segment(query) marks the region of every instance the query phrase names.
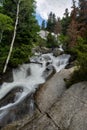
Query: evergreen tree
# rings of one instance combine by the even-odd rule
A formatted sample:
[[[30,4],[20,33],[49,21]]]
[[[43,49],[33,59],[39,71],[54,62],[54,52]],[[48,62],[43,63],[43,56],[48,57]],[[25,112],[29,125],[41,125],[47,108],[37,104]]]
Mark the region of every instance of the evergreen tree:
[[[19,43],[30,44],[28,43],[32,44],[33,40],[34,42],[37,35],[36,34],[36,33],[39,29],[37,25],[37,21],[35,19],[35,14],[34,16],[35,11],[34,13],[35,5],[34,0],[22,0],[20,5],[19,20],[17,32],[16,40],[15,42],[19,44]],[[12,17],[15,23],[16,9],[16,1],[12,0],[5,0],[5,2],[3,6],[4,8],[4,13],[11,17],[11,19]],[[9,8],[10,7],[12,8]]]
[[[79,0],[79,15],[78,19],[79,25],[79,31],[80,33],[79,32],[80,36],[81,36],[85,38],[87,35],[87,0]]]
[[[44,30],[45,30],[45,20],[42,21],[41,29]]]
[[[61,21],[62,29],[62,34],[65,35],[67,34],[67,30],[71,20],[70,19],[69,12],[67,8],[65,10],[64,16]]]
[[[31,56],[31,49],[34,43],[35,44],[37,41],[37,32],[39,31],[39,27],[35,18],[35,4],[34,0],[21,0],[20,3],[20,7],[19,11],[17,27],[16,31],[16,35],[14,41],[14,45],[12,53],[9,64],[10,66],[15,67],[19,64],[23,64],[21,63],[25,62],[29,60],[28,58],[30,54]],[[4,31],[2,42],[0,46],[0,55],[1,53],[0,62],[0,68],[2,69],[3,65],[4,66],[9,50],[13,35],[13,31]],[[3,14],[8,16],[12,19],[14,28],[15,26],[16,16],[17,8],[17,4],[18,0],[4,0],[2,8],[3,8]]]
[[[75,46],[77,44],[78,32],[78,27],[77,16],[77,12],[78,10],[75,4],[75,1],[73,0],[73,4],[71,14],[70,18],[71,16],[71,21],[69,27],[68,25],[68,29],[67,33],[69,37],[69,42],[68,46],[71,47]]]
[[[52,48],[56,47],[57,45],[58,47],[58,43],[56,37],[50,33],[49,33],[47,37],[47,47]]]
[[[50,32],[54,32],[55,27],[56,23],[56,17],[54,13],[50,12],[49,17],[48,15],[47,26],[47,30]]]
[[[57,18],[54,28],[54,33],[56,34],[60,34],[61,32],[61,27],[62,29],[61,25],[61,21],[60,18]]]
[[[13,25],[12,27],[13,20],[8,16],[0,13],[0,44],[1,44],[3,37],[4,30],[5,31],[9,31],[13,30]]]

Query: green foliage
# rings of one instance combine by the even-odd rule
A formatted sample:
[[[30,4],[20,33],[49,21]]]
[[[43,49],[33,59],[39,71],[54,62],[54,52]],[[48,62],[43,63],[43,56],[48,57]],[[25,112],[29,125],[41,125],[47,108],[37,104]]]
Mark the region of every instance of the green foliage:
[[[58,42],[56,37],[50,33],[49,33],[47,37],[47,47],[52,48],[56,47],[57,45],[58,47]]]
[[[29,57],[31,54],[31,50],[33,45],[37,44],[38,39],[38,35],[37,32],[39,31],[39,27],[37,22],[35,18],[35,4],[34,0],[22,0],[20,4],[19,19],[17,27],[17,33],[13,49],[11,57],[9,64],[9,66],[14,67],[18,67],[16,66],[25,62],[28,62],[29,58]],[[0,37],[1,41],[0,48],[0,74],[2,71],[2,69],[4,65],[9,51],[12,38],[13,34],[13,28],[15,24],[16,15],[17,7],[17,0],[5,0],[4,2],[3,0],[3,5],[0,9]],[[3,33],[2,34],[2,30],[5,32]],[[3,38],[2,35],[3,34]]]
[[[42,21],[41,29],[44,30],[45,30],[45,20]]]
[[[44,38],[43,40],[39,35],[38,40],[36,45],[35,43],[36,46],[45,47],[47,46],[47,42]]]
[[[8,30],[9,31],[13,29],[12,23],[13,25],[13,20],[8,16],[0,13],[0,30],[4,30],[2,31]]]
[[[58,41],[59,39],[60,44],[63,44],[63,46],[67,46],[69,39],[70,38],[66,35],[61,34],[61,35],[58,36]]]
[[[27,62],[29,61],[29,57],[31,54],[31,47],[28,45],[23,44],[19,47],[21,48],[17,47],[16,46],[13,50],[12,54],[9,65],[13,67],[17,67],[19,63],[20,64],[24,64],[22,63]]]
[[[50,13],[48,17],[47,24],[47,30],[50,32],[54,32],[54,28],[56,24],[56,17],[54,13],[50,12]]]
[[[78,46],[76,46],[75,50],[77,54],[77,62],[78,64],[76,65],[80,66],[80,70],[83,70],[83,72],[87,72],[87,44],[83,44],[82,43],[78,44]]]
[[[67,30],[71,20],[70,17],[63,17],[62,21],[61,19],[62,30],[62,34],[65,35],[67,34]]]
[[[7,55],[9,51],[9,46],[5,45],[7,46],[1,46],[0,44],[0,73],[2,73],[3,69],[3,67],[5,63],[7,56]]]
[[[85,44],[87,41],[84,39],[80,37],[78,39],[78,45],[73,48],[72,51],[77,57],[76,66],[77,66],[77,70],[75,70],[75,71],[71,77],[70,81],[66,83],[68,84],[67,85],[68,87],[73,84],[81,81],[87,81],[87,44]]]

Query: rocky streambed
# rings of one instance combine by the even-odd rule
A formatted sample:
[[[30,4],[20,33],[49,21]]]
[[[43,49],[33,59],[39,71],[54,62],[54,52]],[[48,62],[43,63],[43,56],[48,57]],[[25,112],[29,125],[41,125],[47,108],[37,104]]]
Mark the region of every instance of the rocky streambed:
[[[52,53],[43,54],[37,53],[35,54],[38,56],[35,56],[30,59],[31,63],[27,64],[25,64],[16,69],[14,69],[12,73],[10,71],[11,78],[7,76],[9,80],[3,83],[0,87],[0,129],[3,130],[87,130],[87,82],[83,82],[72,85],[69,89],[66,89],[66,84],[64,79],[69,80],[69,79],[75,68],[76,67],[72,67],[73,63],[67,66],[70,55],[62,54],[58,57]]]
[[[87,82],[83,82],[72,85],[68,90],[66,89],[64,79],[66,77],[68,79],[72,73],[74,69],[75,68],[73,68],[66,70],[67,69],[63,69],[60,73],[57,73],[43,85],[41,86],[43,87],[39,88],[35,95],[35,103],[36,107],[32,116],[28,115],[28,114],[22,119],[13,123],[8,125],[4,128],[1,130],[34,130],[32,129],[37,130],[87,130]],[[57,80],[55,79],[59,79],[60,80],[60,84]]]
[[[12,80],[8,82],[4,82],[0,87],[0,127],[2,128],[6,125],[14,121],[16,121],[20,119],[22,119],[27,115],[30,117],[34,116],[34,113],[37,113],[36,110],[40,112],[40,108],[38,106],[37,108],[36,96],[38,94],[35,94],[38,89],[38,86],[41,86],[39,87],[40,89],[44,87],[40,87],[43,86],[44,86],[45,82],[50,80],[49,79],[57,72],[58,72],[64,68],[68,63],[69,57],[71,56],[64,54],[63,54],[57,57],[53,56],[54,55],[51,53],[46,54],[42,54],[35,56],[30,59],[31,63],[22,65],[23,66],[19,66],[19,68],[13,70]],[[62,92],[63,91],[61,87],[61,94]],[[53,101],[55,99],[54,97]],[[56,90],[58,91],[57,88]],[[52,87],[51,88],[52,90]]]

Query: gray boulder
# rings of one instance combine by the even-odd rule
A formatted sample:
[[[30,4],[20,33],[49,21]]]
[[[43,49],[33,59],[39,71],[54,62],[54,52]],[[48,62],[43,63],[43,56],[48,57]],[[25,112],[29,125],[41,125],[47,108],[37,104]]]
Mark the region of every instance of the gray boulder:
[[[60,101],[59,101],[51,108],[49,112],[49,116],[53,119],[58,126],[59,126],[60,130],[87,130],[87,82],[84,82],[80,83],[73,85],[70,89],[66,91],[64,95],[60,98]]]
[[[37,47],[32,49],[32,53],[35,54],[35,52],[44,54],[49,53],[53,50],[50,49],[52,48],[42,47],[37,46]]]
[[[35,101],[42,113],[47,111],[52,105],[53,104],[57,101],[60,96],[64,93],[66,89],[65,84],[66,86],[64,79],[65,78],[69,79],[71,73],[73,72],[74,68],[70,68],[72,69],[63,69],[61,72],[57,73],[49,80],[43,85],[41,85],[41,86],[36,93],[35,97]]]

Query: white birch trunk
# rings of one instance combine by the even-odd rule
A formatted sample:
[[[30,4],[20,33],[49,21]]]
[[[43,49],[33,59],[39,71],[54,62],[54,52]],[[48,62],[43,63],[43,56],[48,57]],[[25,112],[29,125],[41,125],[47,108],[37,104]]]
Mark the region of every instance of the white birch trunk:
[[[16,19],[15,24],[13,36],[10,48],[6,61],[6,62],[4,66],[3,73],[5,73],[10,59],[13,47],[16,35],[18,22],[19,16],[19,9],[21,0],[18,0],[17,7]]]

